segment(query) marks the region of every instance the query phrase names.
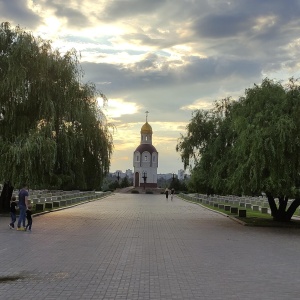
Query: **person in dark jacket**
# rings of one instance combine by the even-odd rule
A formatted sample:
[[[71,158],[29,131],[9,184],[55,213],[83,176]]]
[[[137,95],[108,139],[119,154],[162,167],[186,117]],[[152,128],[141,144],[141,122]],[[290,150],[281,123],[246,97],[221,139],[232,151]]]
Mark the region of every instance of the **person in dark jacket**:
[[[19,216],[17,226],[17,230],[25,231],[26,214],[26,210],[29,204],[28,199],[29,196],[27,184],[23,184],[22,188],[19,193],[19,204],[18,202],[19,210]],[[21,223],[24,226],[22,227],[21,228]]]
[[[9,225],[10,229],[14,229],[14,224],[16,221],[16,207],[17,209],[16,197],[14,196],[12,196],[10,203],[10,209],[11,223]]]
[[[165,190],[166,199],[168,199],[169,191],[169,189],[167,187]]]

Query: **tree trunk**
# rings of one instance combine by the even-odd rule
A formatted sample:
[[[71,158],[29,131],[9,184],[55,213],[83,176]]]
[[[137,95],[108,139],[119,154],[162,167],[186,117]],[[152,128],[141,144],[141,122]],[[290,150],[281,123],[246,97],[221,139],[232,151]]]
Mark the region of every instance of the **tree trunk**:
[[[274,197],[269,193],[266,193],[266,195],[268,199],[269,205],[271,210],[271,214],[274,218],[274,214],[275,216],[277,213],[277,208]]]
[[[13,193],[13,187],[10,182],[11,181],[6,181],[3,186],[3,187],[0,198],[0,211],[3,212],[9,212],[10,205],[10,201]]]
[[[286,213],[287,213],[287,218],[288,216],[290,221],[292,217],[298,207],[299,207],[300,203],[300,199],[298,196],[291,204],[288,209]]]
[[[287,210],[286,209],[288,201],[288,197],[279,197],[279,205],[278,209],[274,198],[271,194],[267,193],[267,196],[269,204],[273,218],[274,221],[284,222],[288,222],[292,220],[291,219],[296,210],[300,204],[300,198],[296,198],[291,204]]]

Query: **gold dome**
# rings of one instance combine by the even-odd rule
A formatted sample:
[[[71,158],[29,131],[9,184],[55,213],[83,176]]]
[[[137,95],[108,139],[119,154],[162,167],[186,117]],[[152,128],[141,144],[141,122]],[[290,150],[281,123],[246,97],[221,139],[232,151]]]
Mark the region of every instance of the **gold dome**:
[[[141,129],[141,133],[144,134],[152,134],[152,128],[147,121],[142,127]]]

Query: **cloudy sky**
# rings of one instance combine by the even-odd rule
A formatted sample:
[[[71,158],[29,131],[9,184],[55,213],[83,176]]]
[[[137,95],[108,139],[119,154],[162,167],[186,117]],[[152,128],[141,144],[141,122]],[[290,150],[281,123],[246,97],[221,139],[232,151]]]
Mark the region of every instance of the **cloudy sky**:
[[[180,157],[175,148],[181,133],[185,134],[185,127],[190,120],[194,109],[209,108],[215,100],[230,96],[235,99],[244,94],[245,89],[260,83],[264,77],[284,81],[291,77],[299,78],[300,36],[300,0],[126,0],[0,0],[0,10],[1,22],[8,21],[13,27],[17,25],[43,38],[51,40],[54,48],[58,48],[63,53],[69,49],[76,48],[81,54],[81,65],[85,74],[84,80],[92,82],[108,97],[108,106],[104,110],[107,116],[116,126],[114,137],[114,153],[112,158],[111,171],[133,169],[132,160],[133,152],[140,142],[140,130],[145,121],[145,111],[149,111],[148,120],[153,130],[153,143],[159,153],[159,173],[172,173],[183,167]]]

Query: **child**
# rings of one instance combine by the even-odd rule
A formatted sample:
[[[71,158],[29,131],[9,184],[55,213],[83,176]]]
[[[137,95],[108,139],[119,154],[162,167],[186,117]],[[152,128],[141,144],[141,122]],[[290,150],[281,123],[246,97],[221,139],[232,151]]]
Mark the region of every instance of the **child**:
[[[32,206],[29,204],[26,211],[27,224],[25,228],[25,231],[27,231],[27,228],[31,233],[32,219],[32,214],[31,210]]]
[[[175,191],[173,187],[171,190],[171,200],[173,200],[174,195]]]
[[[16,197],[14,196],[12,196],[10,203],[10,209],[11,223],[9,225],[10,229],[14,229],[14,224],[16,220],[16,207],[17,209]]]

